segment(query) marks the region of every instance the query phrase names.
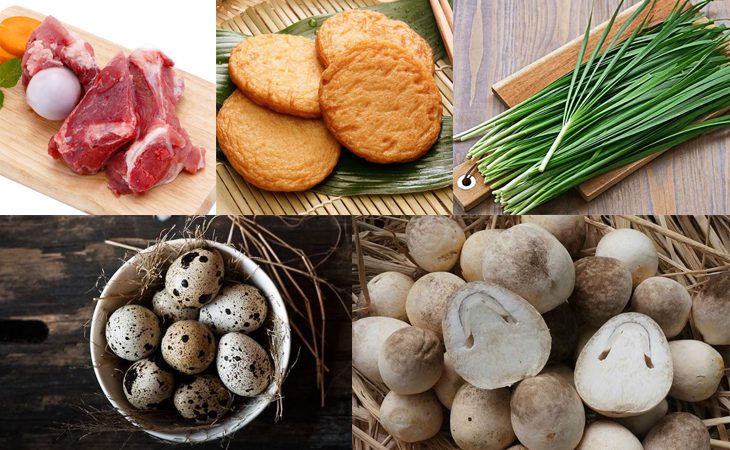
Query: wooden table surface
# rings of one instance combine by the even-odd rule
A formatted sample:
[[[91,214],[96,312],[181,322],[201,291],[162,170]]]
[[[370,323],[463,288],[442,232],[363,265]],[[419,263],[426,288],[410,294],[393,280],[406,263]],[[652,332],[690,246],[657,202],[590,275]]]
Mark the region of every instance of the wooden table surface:
[[[111,407],[101,391],[93,372],[84,325],[91,320],[97,279],[102,270],[111,275],[120,265],[124,250],[104,244],[105,239],[138,238],[153,240],[165,229],[174,224],[178,230],[184,223],[184,217],[175,217],[163,223],[151,216],[123,217],[0,217],[0,449],[29,448],[171,448],[142,432],[108,432],[84,436],[79,432],[60,432],[65,423],[89,423],[90,418],[78,409],[83,405],[107,409]],[[299,357],[283,387],[284,403],[283,420],[276,425],[273,420],[275,407],[271,406],[230,441],[207,443],[199,448],[334,449],[350,448],[351,348],[350,319],[334,296],[326,298],[329,342],[327,362],[331,370],[327,378],[327,405],[320,409],[313,360],[292,332],[292,361]],[[351,225],[349,217],[310,218],[295,227],[275,217],[258,217],[258,221],[293,245],[304,249],[314,262],[336,241],[338,226],[344,242],[317,271],[341,289],[347,300],[350,290],[350,247]],[[26,322],[14,328],[8,319],[42,321],[50,330],[46,339],[35,343],[35,329]],[[225,241],[229,228],[226,218],[216,220],[206,235]]]
[[[593,24],[597,25],[608,19],[621,0],[586,1],[581,0],[462,0],[456,2],[455,19],[455,86],[456,110],[454,128],[455,134],[468,129],[503,111],[505,107],[490,90],[493,84],[583,34],[589,18],[591,5],[595,4]],[[730,213],[730,131],[721,131],[689,142],[664,154],[588,204],[574,190],[533,211],[545,214],[723,214]],[[730,18],[730,0],[716,0],[707,9],[707,14],[714,18]],[[454,150],[455,165],[462,163],[473,141],[455,143]],[[469,213],[492,214],[501,210],[491,197]],[[460,214],[464,210],[457,204],[454,212]],[[628,0],[625,6],[635,3],[639,0]]]

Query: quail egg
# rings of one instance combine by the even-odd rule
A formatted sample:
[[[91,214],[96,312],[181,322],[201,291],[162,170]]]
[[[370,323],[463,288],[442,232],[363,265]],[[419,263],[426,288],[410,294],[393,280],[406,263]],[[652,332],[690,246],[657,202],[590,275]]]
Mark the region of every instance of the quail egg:
[[[65,119],[72,111],[80,101],[82,94],[81,84],[75,73],[65,67],[52,67],[40,71],[31,78],[26,90],[26,100],[28,104],[37,114],[46,119],[55,121]]]
[[[179,302],[182,307],[200,307],[211,301],[217,294],[223,282],[224,274],[224,264],[222,256],[215,250],[195,249],[180,256],[172,263],[167,272],[165,282],[166,290]]]
[[[130,361],[136,361],[152,354],[160,344],[161,331],[158,317],[150,310],[140,305],[130,304],[117,309],[109,318],[105,332],[107,343],[110,349],[119,357]]]
[[[165,290],[161,290],[154,295],[152,302],[153,311],[161,318],[164,323],[169,324],[182,320],[197,320],[199,315],[200,310],[198,308],[190,307],[182,307],[178,301],[169,293]]]
[[[129,367],[125,373],[123,383],[123,390],[128,400],[135,408],[144,410],[156,408],[161,403],[173,395],[175,386],[175,379],[173,373],[169,370],[163,367],[152,359],[143,359],[136,362]]]
[[[206,326],[195,320],[184,320],[173,323],[167,330],[162,340],[162,356],[169,365],[178,371],[187,374],[197,374],[205,370],[215,358],[216,345],[214,335]]]
[[[235,332],[224,335],[221,339],[218,347],[217,364],[218,373],[224,385],[235,394],[246,397],[253,397],[264,391],[269,385],[272,375],[272,364],[266,351],[260,344],[250,337],[242,333]]]
[[[181,383],[175,392],[174,399],[174,405],[177,410],[184,418],[193,419],[198,422],[210,422],[222,418],[230,409],[233,398],[233,396],[215,375],[211,374],[197,375],[191,382]]]
[[[256,287],[243,284],[237,284],[223,288],[218,296],[213,302],[203,306],[200,310],[200,321],[210,327],[218,336],[231,332],[238,331],[246,333],[251,333],[260,327],[267,315],[267,301]]]

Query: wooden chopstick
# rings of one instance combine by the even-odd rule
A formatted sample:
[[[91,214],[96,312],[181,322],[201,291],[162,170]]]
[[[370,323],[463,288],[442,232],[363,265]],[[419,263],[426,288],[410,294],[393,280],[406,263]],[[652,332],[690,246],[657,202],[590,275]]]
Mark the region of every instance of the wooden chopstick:
[[[453,33],[454,26],[453,25],[453,12],[451,6],[448,1],[449,0],[440,0],[441,9],[443,10],[447,21],[452,32]]]
[[[430,0],[430,4],[434,14],[435,19],[445,47],[449,60],[453,65],[453,13],[447,0]]]

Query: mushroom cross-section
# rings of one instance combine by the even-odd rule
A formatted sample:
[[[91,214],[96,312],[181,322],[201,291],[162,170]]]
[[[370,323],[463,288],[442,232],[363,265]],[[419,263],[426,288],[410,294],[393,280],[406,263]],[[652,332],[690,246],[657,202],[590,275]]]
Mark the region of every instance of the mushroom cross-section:
[[[453,360],[454,370],[469,383],[481,389],[495,389],[511,385],[527,377],[537,375],[545,365],[549,356],[551,344],[550,334],[542,317],[530,303],[505,288],[486,282],[472,282],[459,289],[452,298],[443,322],[444,341],[447,351]]]
[[[657,405],[668,393],[672,383],[673,371],[672,361],[668,343],[660,327],[648,316],[638,313],[623,313],[611,319],[602,326],[587,343],[581,352],[576,363],[575,376],[576,389],[585,403],[599,413],[609,417],[626,417],[642,414]]]

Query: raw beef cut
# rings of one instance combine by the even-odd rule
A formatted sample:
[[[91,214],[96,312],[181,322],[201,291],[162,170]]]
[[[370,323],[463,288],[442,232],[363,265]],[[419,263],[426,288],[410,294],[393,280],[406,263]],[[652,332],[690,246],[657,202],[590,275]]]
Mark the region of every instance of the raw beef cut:
[[[176,113],[176,103],[182,97],[183,85],[182,80],[173,70],[174,63],[165,55],[157,50],[137,49],[128,57],[129,69],[134,79],[137,111],[139,115],[139,136],[125,151],[115,154],[109,161],[107,168],[108,184],[115,194],[143,193],[156,186],[169,183],[183,170],[193,174],[204,167],[204,148],[193,146],[186,131],[182,128]]]
[[[59,131],[49,142],[48,153],[56,159],[62,158],[73,171],[80,174],[93,174],[102,169],[111,155],[136,137],[139,123],[136,109],[134,79],[130,73],[129,66],[123,53],[118,53],[99,74],[80,102],[66,119]]]
[[[22,81],[25,88],[33,76],[40,71],[48,68],[65,66],[76,74],[85,91],[89,89],[99,72],[94,56],[94,51],[91,45],[75,34],[65,29],[61,23],[52,16],[48,16],[31,34],[28,41],[27,48],[22,60],[23,75]]]

